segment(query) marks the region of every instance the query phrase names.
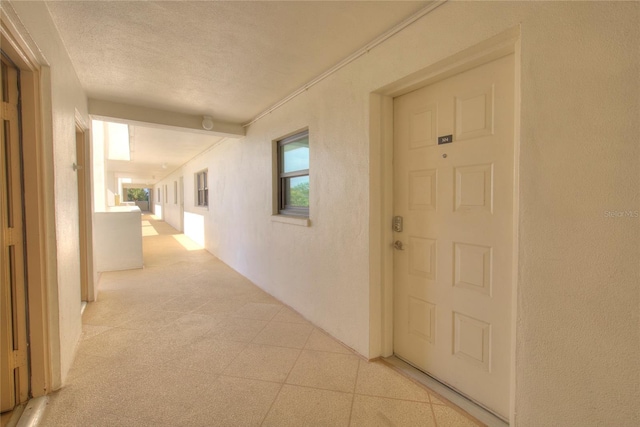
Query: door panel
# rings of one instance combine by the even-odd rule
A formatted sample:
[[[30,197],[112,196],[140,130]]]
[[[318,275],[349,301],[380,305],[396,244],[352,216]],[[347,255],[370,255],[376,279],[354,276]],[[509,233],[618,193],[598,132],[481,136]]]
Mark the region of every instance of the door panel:
[[[0,321],[0,408],[2,412],[10,410],[17,404],[24,402],[28,397],[27,346],[25,270],[24,245],[22,159],[20,140],[18,70],[2,56],[2,104],[0,110],[0,117],[2,124],[0,131],[1,146],[0,153],[0,190],[2,191],[0,199],[0,216],[2,224],[1,245],[1,252]]]
[[[514,56],[510,55],[394,99],[394,214],[404,217],[404,231],[394,233],[394,239],[402,242],[394,256],[394,353],[507,419],[509,410],[512,264],[514,97]]]

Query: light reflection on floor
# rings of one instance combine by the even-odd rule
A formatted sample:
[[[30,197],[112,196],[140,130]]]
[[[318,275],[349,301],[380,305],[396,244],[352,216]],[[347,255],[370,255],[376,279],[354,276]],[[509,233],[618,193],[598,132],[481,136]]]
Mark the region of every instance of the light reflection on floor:
[[[143,220],[142,223],[142,235],[143,237],[150,236],[155,236],[159,234],[157,231],[149,221]]]
[[[172,237],[177,241],[188,251],[198,250],[202,250],[203,246],[195,242],[188,237],[183,234],[177,234]]]

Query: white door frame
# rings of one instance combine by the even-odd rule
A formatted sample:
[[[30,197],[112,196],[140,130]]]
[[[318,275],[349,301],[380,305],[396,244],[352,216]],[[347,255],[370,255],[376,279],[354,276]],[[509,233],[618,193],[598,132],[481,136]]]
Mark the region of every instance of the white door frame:
[[[392,230],[393,204],[393,99],[399,96],[512,53],[515,54],[514,146],[514,202],[513,242],[511,347],[510,424],[515,421],[515,404],[517,279],[519,244],[519,182],[520,124],[520,75],[521,65],[520,42],[520,26],[502,33],[386,86],[371,94],[370,101],[370,243],[370,357],[388,357],[393,355],[393,234]]]

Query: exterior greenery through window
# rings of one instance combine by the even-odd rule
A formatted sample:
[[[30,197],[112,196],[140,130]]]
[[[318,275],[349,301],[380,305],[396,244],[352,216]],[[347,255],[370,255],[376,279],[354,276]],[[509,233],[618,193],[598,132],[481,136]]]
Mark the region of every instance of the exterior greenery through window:
[[[207,177],[208,171],[204,169],[203,171],[197,172],[195,177],[196,181],[196,206],[204,207],[208,207],[208,190]]]
[[[294,215],[309,217],[309,131],[305,131],[279,141],[278,142],[278,186],[279,214]]]
[[[128,189],[127,190],[127,200],[130,201],[148,201],[149,199],[149,193],[147,189],[137,188],[130,188]]]

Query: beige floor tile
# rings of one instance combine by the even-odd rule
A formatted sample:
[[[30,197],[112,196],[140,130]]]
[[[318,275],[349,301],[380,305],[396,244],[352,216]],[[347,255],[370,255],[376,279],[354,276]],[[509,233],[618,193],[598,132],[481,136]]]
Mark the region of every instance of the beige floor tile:
[[[37,426],[42,427],[81,426],[104,427],[119,427],[123,426],[132,427],[169,427],[169,424],[164,424],[154,420],[147,420],[125,417],[118,414],[104,413],[97,413],[81,411],[73,411],[57,412],[47,411],[43,419]]]
[[[126,322],[134,319],[151,310],[157,309],[162,304],[173,298],[173,295],[155,296],[149,293],[143,294],[137,295],[129,295],[123,294],[120,298],[104,301],[99,301],[88,304],[83,315],[83,323],[95,325],[108,326],[118,326]]]
[[[263,320],[269,321],[281,310],[283,306],[279,304],[251,303],[247,303],[242,307],[234,311],[233,316],[251,319]]]
[[[288,307],[283,307],[277,315],[273,319],[273,321],[282,322],[310,324],[307,320],[298,313]]]
[[[304,346],[313,328],[311,324],[292,323],[278,322],[272,321],[254,338],[252,342],[262,344],[302,349]]]
[[[200,296],[192,296],[188,294],[185,294],[172,299],[159,306],[163,310],[170,311],[174,311],[178,312],[187,313],[194,311],[200,307],[206,304],[209,300]]]
[[[264,418],[276,397],[281,386],[280,384],[255,380],[221,376],[207,392],[198,398],[197,405],[186,412],[176,425],[188,427],[221,426],[227,427],[258,426]]]
[[[211,283],[209,278],[198,282],[190,282],[185,289],[186,291],[200,295],[205,298],[209,298],[213,302],[222,302],[232,300],[234,300],[242,304],[237,308],[240,308],[249,302],[245,296],[245,290],[227,283],[226,280],[222,281],[218,281]]]
[[[119,328],[114,328],[99,335],[81,342],[79,348],[79,352],[108,359],[117,364],[126,363],[136,365],[161,365],[176,357],[176,351],[182,346],[190,344],[194,339],[183,334],[172,334],[168,332],[160,332]]]
[[[102,303],[96,302],[88,305],[82,317],[83,323],[96,326],[105,326],[116,327],[139,316],[140,314],[153,308],[153,305],[149,305],[142,308],[139,306],[128,306],[124,305],[120,306],[116,300]]]
[[[144,283],[135,287],[125,284],[124,289],[112,290],[103,290],[101,281],[99,286],[100,290],[98,300],[87,305],[87,309],[97,307],[109,308],[117,310],[128,309],[138,309],[145,306],[158,307],[177,297],[180,293],[176,291],[175,287],[172,283],[164,287],[160,288],[150,280],[145,279]]]
[[[407,401],[359,395],[355,394],[354,401],[351,417],[351,427],[386,427],[390,426],[425,427],[435,427],[436,425],[433,418],[433,414],[429,403]]]
[[[245,305],[246,303],[245,301],[229,299],[221,297],[216,298],[218,299],[213,299],[196,309],[194,313],[208,314],[210,315],[227,314],[231,314]]]
[[[356,388],[356,393],[367,395],[425,402],[430,402],[427,389],[418,385],[409,379],[399,374],[389,367],[380,362],[368,362],[361,359]]]
[[[117,399],[121,393],[127,393],[132,386],[126,382],[127,378],[134,375],[136,371],[132,366],[112,366],[95,370],[90,374],[85,374],[77,381],[68,383],[61,389],[49,395],[49,402],[41,426],[84,426],[93,425],[92,419],[105,419],[110,418],[112,414],[120,414],[120,405]]]
[[[176,352],[176,357],[165,364],[168,367],[182,368],[213,373],[222,373],[225,368],[244,350],[247,344],[239,342],[217,340],[214,338],[203,338],[187,346],[183,347]]]
[[[354,355],[347,355],[332,353],[303,350],[295,365],[286,381],[289,384],[346,392],[353,392],[357,375],[359,358]]]
[[[336,340],[326,334],[319,329],[315,328],[312,332],[304,348],[309,350],[313,350],[330,352],[346,354],[353,354],[353,352],[349,349]]]
[[[434,393],[429,393],[431,402],[433,404],[443,405],[447,405],[448,403],[443,399],[441,397]]]
[[[214,336],[221,340],[226,340],[244,342],[250,342],[267,326],[268,322],[260,320],[230,317],[225,319],[221,322],[213,329],[206,334],[209,336]]]
[[[312,426],[317,427],[331,427],[348,426],[353,398],[353,394],[288,385],[284,385],[270,411],[261,426],[286,427]]]
[[[65,381],[65,385],[75,384],[80,381],[84,381],[83,375],[90,375],[99,370],[112,366],[113,362],[103,357],[97,356],[80,351],[78,351],[74,359],[73,364],[69,372]]]
[[[123,283],[121,287],[114,289],[103,288],[102,280],[99,284],[100,291],[97,303],[108,302],[114,301],[123,306],[137,306],[147,303],[158,306],[167,302],[181,294],[175,286],[175,279],[168,276],[166,272],[152,272],[145,270],[147,276],[138,278],[134,280]]]
[[[160,423],[175,425],[182,419],[184,413],[199,406],[201,396],[206,395],[218,376],[217,375],[183,369],[165,368],[157,368],[153,370],[137,371],[128,378],[129,387],[118,394],[117,399],[119,414],[127,417],[154,420]]]
[[[219,324],[224,321],[226,317],[223,315],[209,315],[193,313],[180,314],[181,316],[158,332],[163,333],[176,333],[192,337],[200,337],[214,330],[217,330]]]
[[[180,347],[192,344],[194,342],[205,335],[208,328],[204,327],[200,329],[194,328],[183,330],[172,328],[171,325],[158,331],[147,331],[147,336],[141,344],[141,347],[148,346],[157,350],[174,350]]]
[[[177,353],[180,348],[191,343],[186,337],[178,335],[174,337],[170,337],[165,333],[151,333],[144,340],[134,345],[125,352],[114,359],[122,363],[129,363],[152,367],[158,367],[177,357]]]
[[[262,303],[271,304],[281,304],[281,302],[275,298],[268,294],[262,291],[256,292],[254,290],[246,295],[247,301],[250,302]]]
[[[284,382],[300,354],[300,350],[287,348],[267,346],[254,344],[249,344],[223,372],[225,375],[269,381],[280,382]]]
[[[124,354],[134,346],[138,344],[148,336],[146,332],[132,329],[113,328],[91,338],[81,341],[79,350],[88,354],[108,358],[113,358],[118,357]]]
[[[129,321],[119,325],[120,328],[146,330],[154,331],[160,329],[170,324],[183,315],[183,313],[167,311],[152,310],[141,314]]]
[[[434,405],[433,410],[438,427],[473,427],[482,426],[482,423],[477,423],[473,420],[460,413],[448,406]]]
[[[91,338],[109,330],[113,328],[112,326],[99,326],[87,324],[83,324],[82,329],[82,333],[81,340],[85,340]]]

